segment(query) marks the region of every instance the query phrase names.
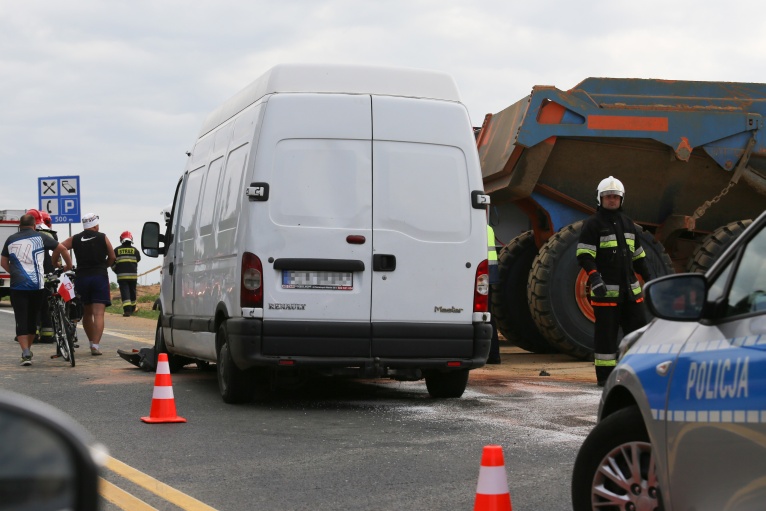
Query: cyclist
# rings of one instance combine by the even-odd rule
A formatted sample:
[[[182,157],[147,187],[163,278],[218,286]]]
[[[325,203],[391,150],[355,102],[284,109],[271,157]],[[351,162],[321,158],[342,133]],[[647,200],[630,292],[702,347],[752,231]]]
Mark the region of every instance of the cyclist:
[[[44,291],[43,264],[44,254],[47,249],[53,250],[53,255],[56,261],[60,256],[64,258],[65,270],[71,269],[71,260],[65,247],[50,237],[45,237],[35,231],[35,217],[27,213],[20,218],[19,231],[8,237],[0,254],[0,266],[11,275],[11,301],[15,316],[17,339],[22,350],[21,366],[30,366],[32,359],[31,347],[35,335],[37,315],[42,301],[44,301]]]
[[[38,320],[38,327],[39,336],[36,341],[42,343],[54,343],[53,337],[54,333],[48,308],[48,304],[47,300],[43,300],[40,307],[40,312]],[[35,228],[42,236],[49,236],[58,242],[57,233],[49,228],[52,224],[51,217],[47,212],[31,209],[26,212],[35,218]],[[54,266],[53,261],[51,257],[50,250],[45,250],[43,265],[45,274],[52,273]]]
[[[83,214],[82,221],[84,230],[80,233],[65,240],[62,244],[68,249],[74,250],[78,265],[76,270],[75,285],[82,299],[84,310],[82,324],[90,343],[91,356],[102,355],[99,344],[103,333],[105,308],[111,304],[108,274],[107,269],[115,262],[115,254],[111,243],[105,234],[99,232],[99,216],[93,213]]]

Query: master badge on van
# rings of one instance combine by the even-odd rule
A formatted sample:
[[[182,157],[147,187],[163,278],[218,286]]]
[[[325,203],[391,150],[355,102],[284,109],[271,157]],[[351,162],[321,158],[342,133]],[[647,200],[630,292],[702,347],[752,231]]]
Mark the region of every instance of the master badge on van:
[[[434,308],[434,312],[445,313],[460,313],[464,310],[462,309],[464,308],[435,306]]]

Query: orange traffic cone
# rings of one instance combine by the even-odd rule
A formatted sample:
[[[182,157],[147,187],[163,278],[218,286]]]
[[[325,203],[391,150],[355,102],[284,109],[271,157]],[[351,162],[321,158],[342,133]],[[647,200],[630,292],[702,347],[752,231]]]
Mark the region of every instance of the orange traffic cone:
[[[498,445],[486,445],[483,450],[475,500],[474,511],[512,511],[509,489],[506,477],[502,447]]]
[[[149,417],[141,417],[141,420],[146,423],[173,423],[186,422],[185,418],[177,416],[167,354],[165,353],[160,353],[158,358],[152,403]]]

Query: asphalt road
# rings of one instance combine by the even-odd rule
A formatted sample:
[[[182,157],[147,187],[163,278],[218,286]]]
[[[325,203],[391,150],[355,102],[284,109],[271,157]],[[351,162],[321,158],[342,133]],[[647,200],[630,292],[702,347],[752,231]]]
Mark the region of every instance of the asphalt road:
[[[69,413],[107,447],[114,460],[104,469],[103,478],[128,494],[127,498],[108,484],[101,488],[103,510],[142,509],[138,503],[124,504],[131,495],[155,509],[282,510],[325,509],[391,510],[396,509],[472,509],[483,446],[496,443],[502,446],[514,510],[571,510],[568,494],[574,456],[594,423],[600,391],[592,382],[592,365],[554,356],[530,356],[504,347],[504,363],[472,372],[469,388],[460,400],[433,400],[422,383],[377,382],[321,379],[302,389],[272,391],[252,403],[238,406],[225,405],[219,396],[214,372],[189,367],[171,377],[178,412],[189,421],[183,424],[144,424],[139,418],[149,414],[155,377],[119,359],[115,350],[150,346],[154,327],[151,321],[110,315],[102,345],[105,356],[93,357],[81,348],[75,369],[59,359],[48,358],[55,351],[52,345],[35,345],[32,367],[19,367],[19,347],[13,340],[13,317],[6,301],[0,307],[0,386],[50,403]]]

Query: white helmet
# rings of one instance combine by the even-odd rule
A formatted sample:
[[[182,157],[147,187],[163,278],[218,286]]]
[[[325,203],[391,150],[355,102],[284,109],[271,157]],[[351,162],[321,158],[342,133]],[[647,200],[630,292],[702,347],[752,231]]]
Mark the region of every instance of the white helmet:
[[[624,201],[625,189],[621,181],[611,176],[602,180],[597,187],[597,202],[600,207],[601,203],[601,197],[604,195],[618,195],[622,198],[621,205]]]

